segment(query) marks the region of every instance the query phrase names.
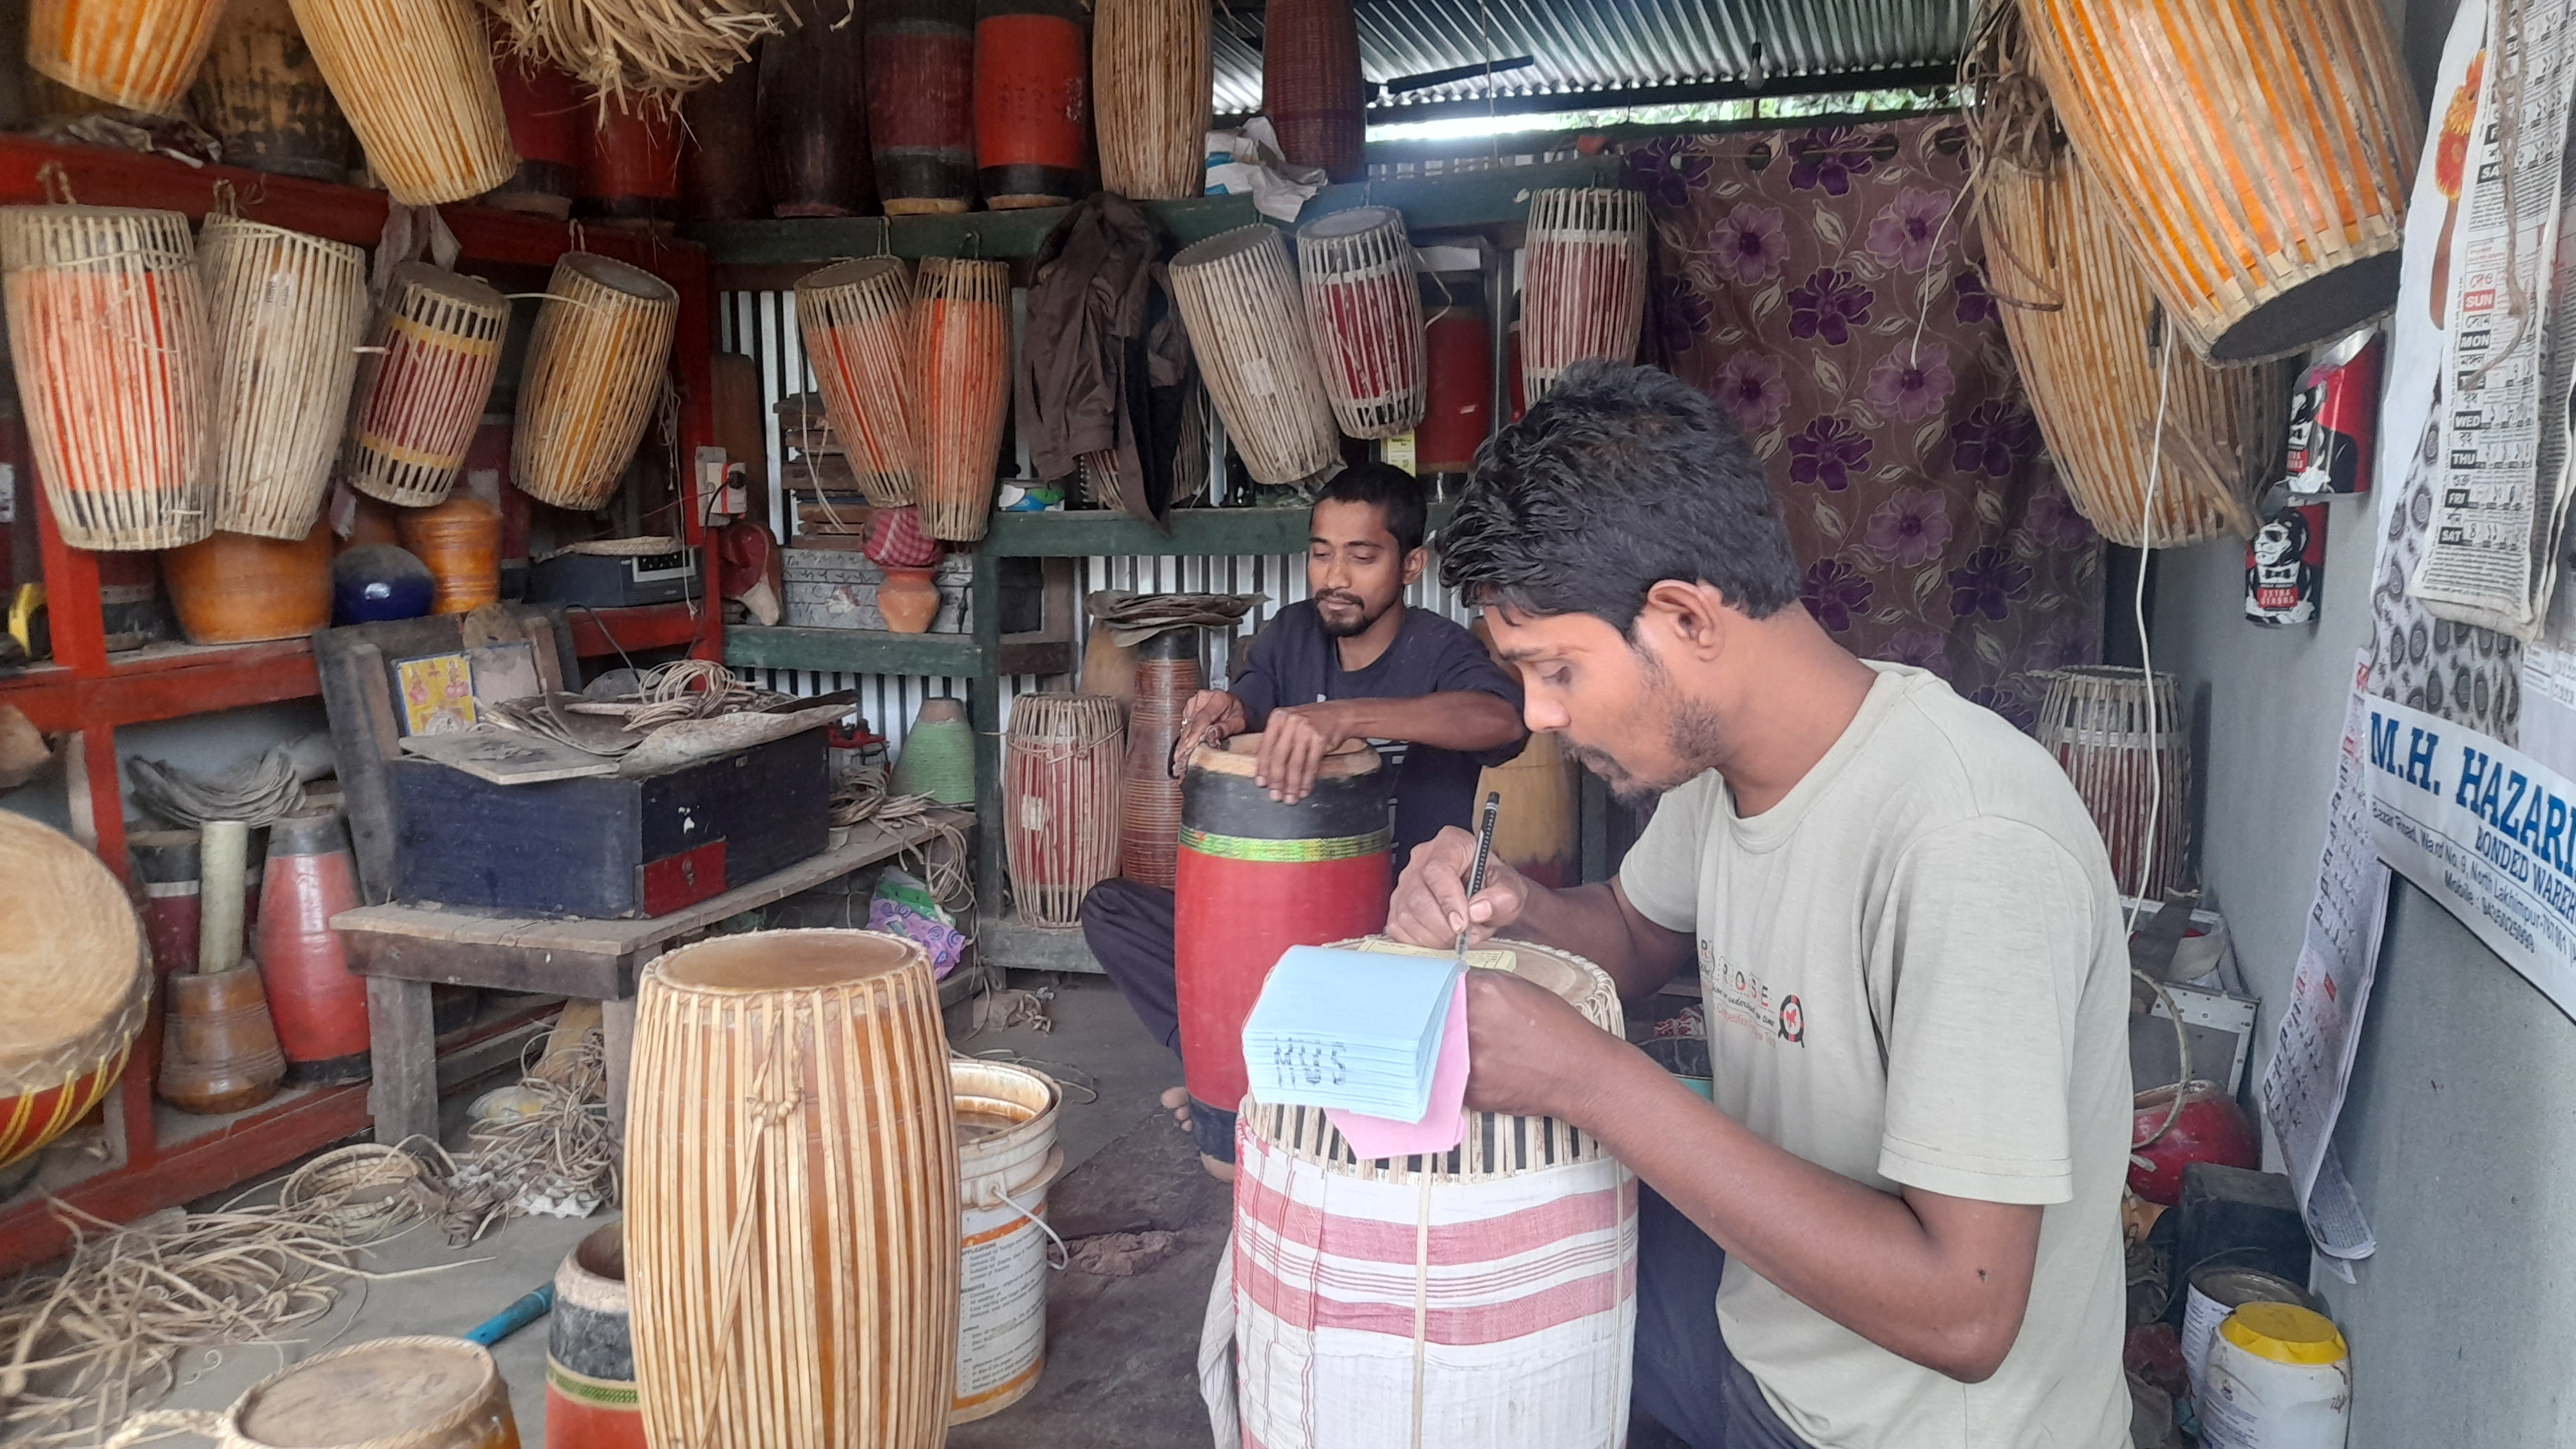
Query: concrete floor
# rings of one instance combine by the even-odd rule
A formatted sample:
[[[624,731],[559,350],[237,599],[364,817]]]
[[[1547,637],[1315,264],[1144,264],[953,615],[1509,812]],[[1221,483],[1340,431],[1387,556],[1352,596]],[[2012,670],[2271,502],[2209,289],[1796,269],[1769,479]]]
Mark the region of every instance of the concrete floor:
[[[1157,1094],[1180,1079],[1177,1058],[1147,1035],[1103,977],[1023,978],[1013,984],[1050,990],[1051,1033],[1022,1028],[964,1035],[962,1009],[951,1014],[951,1043],[968,1054],[999,1051],[1077,1069],[1097,1084],[1096,1102],[1070,1090],[1058,1124],[1068,1170],[1050,1202],[1050,1216],[1063,1222],[1068,1207],[1095,1223],[1171,1227],[1179,1231],[1180,1250],[1144,1275],[1109,1280],[1071,1272],[1051,1279],[1049,1362],[1037,1390],[1019,1404],[950,1436],[959,1449],[1035,1442],[1066,1449],[1193,1449],[1210,1441],[1192,1369],[1210,1275],[1225,1235],[1226,1190],[1199,1174],[1183,1134],[1157,1106]],[[236,1344],[187,1356],[165,1408],[219,1410],[277,1368],[328,1349],[395,1334],[461,1335],[547,1279],[577,1240],[608,1219],[521,1219],[468,1248],[451,1250],[427,1224],[366,1252],[366,1271],[410,1276],[347,1286],[334,1312],[277,1344]],[[546,1328],[541,1321],[496,1347],[525,1445],[542,1446]],[[156,1442],[185,1447],[206,1442],[180,1435]]]

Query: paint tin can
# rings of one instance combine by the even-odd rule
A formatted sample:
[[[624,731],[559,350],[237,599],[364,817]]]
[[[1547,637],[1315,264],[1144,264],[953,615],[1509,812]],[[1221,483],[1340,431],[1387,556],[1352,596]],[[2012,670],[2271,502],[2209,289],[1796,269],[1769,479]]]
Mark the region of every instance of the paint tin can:
[[[2278,1302],[2322,1312],[2322,1304],[2311,1294],[2287,1279],[2254,1268],[2207,1263],[2188,1273],[2181,1341],[2186,1368],[2195,1392],[2201,1387],[2211,1342],[2224,1319],[2237,1308],[2248,1302]]]

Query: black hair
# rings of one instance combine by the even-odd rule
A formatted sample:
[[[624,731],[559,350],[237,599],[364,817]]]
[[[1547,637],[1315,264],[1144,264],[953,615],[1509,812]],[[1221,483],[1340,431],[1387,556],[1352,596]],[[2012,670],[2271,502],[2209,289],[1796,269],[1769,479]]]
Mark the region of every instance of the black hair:
[[[1383,523],[1403,554],[1422,547],[1426,536],[1428,507],[1424,487],[1410,472],[1385,462],[1367,462],[1348,467],[1329,480],[1316,496],[1316,502],[1360,503],[1378,508]]]
[[[1655,368],[1582,362],[1568,369],[1546,397],[1480,448],[1468,483],[1440,542],[1443,582],[1476,605],[1495,604],[1540,615],[1590,614],[1627,633],[1655,582],[1674,579],[1708,584],[1741,612],[1759,620],[1800,598],[1802,579],[1781,513],[1759,461],[1730,419],[1703,393]]]

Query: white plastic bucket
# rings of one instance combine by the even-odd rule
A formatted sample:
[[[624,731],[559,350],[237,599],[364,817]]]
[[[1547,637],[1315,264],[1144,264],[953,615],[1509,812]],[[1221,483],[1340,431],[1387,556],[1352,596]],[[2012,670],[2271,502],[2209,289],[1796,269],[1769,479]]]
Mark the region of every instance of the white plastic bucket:
[[[962,1261],[957,1377],[949,1423],[965,1423],[997,1413],[1033,1389],[1042,1371],[1049,1236],[1042,1226],[1046,1189],[1063,1167],[1055,1127],[1060,1094],[1053,1080],[1028,1069],[982,1061],[951,1060],[951,1074],[960,1141]]]
[[[2241,1266],[2214,1264],[2196,1268],[2187,1276],[2185,1309],[2180,1338],[2189,1381],[2196,1395],[2202,1387],[2209,1348],[2225,1318],[2244,1303],[2261,1301],[2291,1303],[2314,1310],[2321,1306],[2314,1297],[2289,1280],[2267,1272]]]
[[[2351,1398],[2351,1367],[2348,1347],[2331,1322],[2315,1312],[2292,1304],[2248,1302],[2229,1315],[2210,1344],[2203,1390],[2196,1399],[2205,1449],[2345,1449]]]

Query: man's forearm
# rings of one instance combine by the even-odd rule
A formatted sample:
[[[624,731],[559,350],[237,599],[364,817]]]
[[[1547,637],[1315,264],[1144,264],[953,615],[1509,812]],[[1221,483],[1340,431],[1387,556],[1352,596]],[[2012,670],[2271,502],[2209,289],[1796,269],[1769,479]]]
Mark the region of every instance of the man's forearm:
[[[1357,737],[1402,741],[1470,753],[1502,748],[1527,735],[1517,711],[1503,698],[1478,691],[1452,691],[1405,699],[1353,699],[1336,702],[1346,710],[1347,733]]]
[[[1635,1000],[1655,992],[1671,979],[1680,963],[1669,949],[1654,949],[1663,943],[1640,941],[1632,927],[1629,911],[1610,883],[1603,882],[1560,890],[1531,885],[1518,920],[1503,933],[1569,951],[1601,966],[1612,978],[1622,1000]]]

